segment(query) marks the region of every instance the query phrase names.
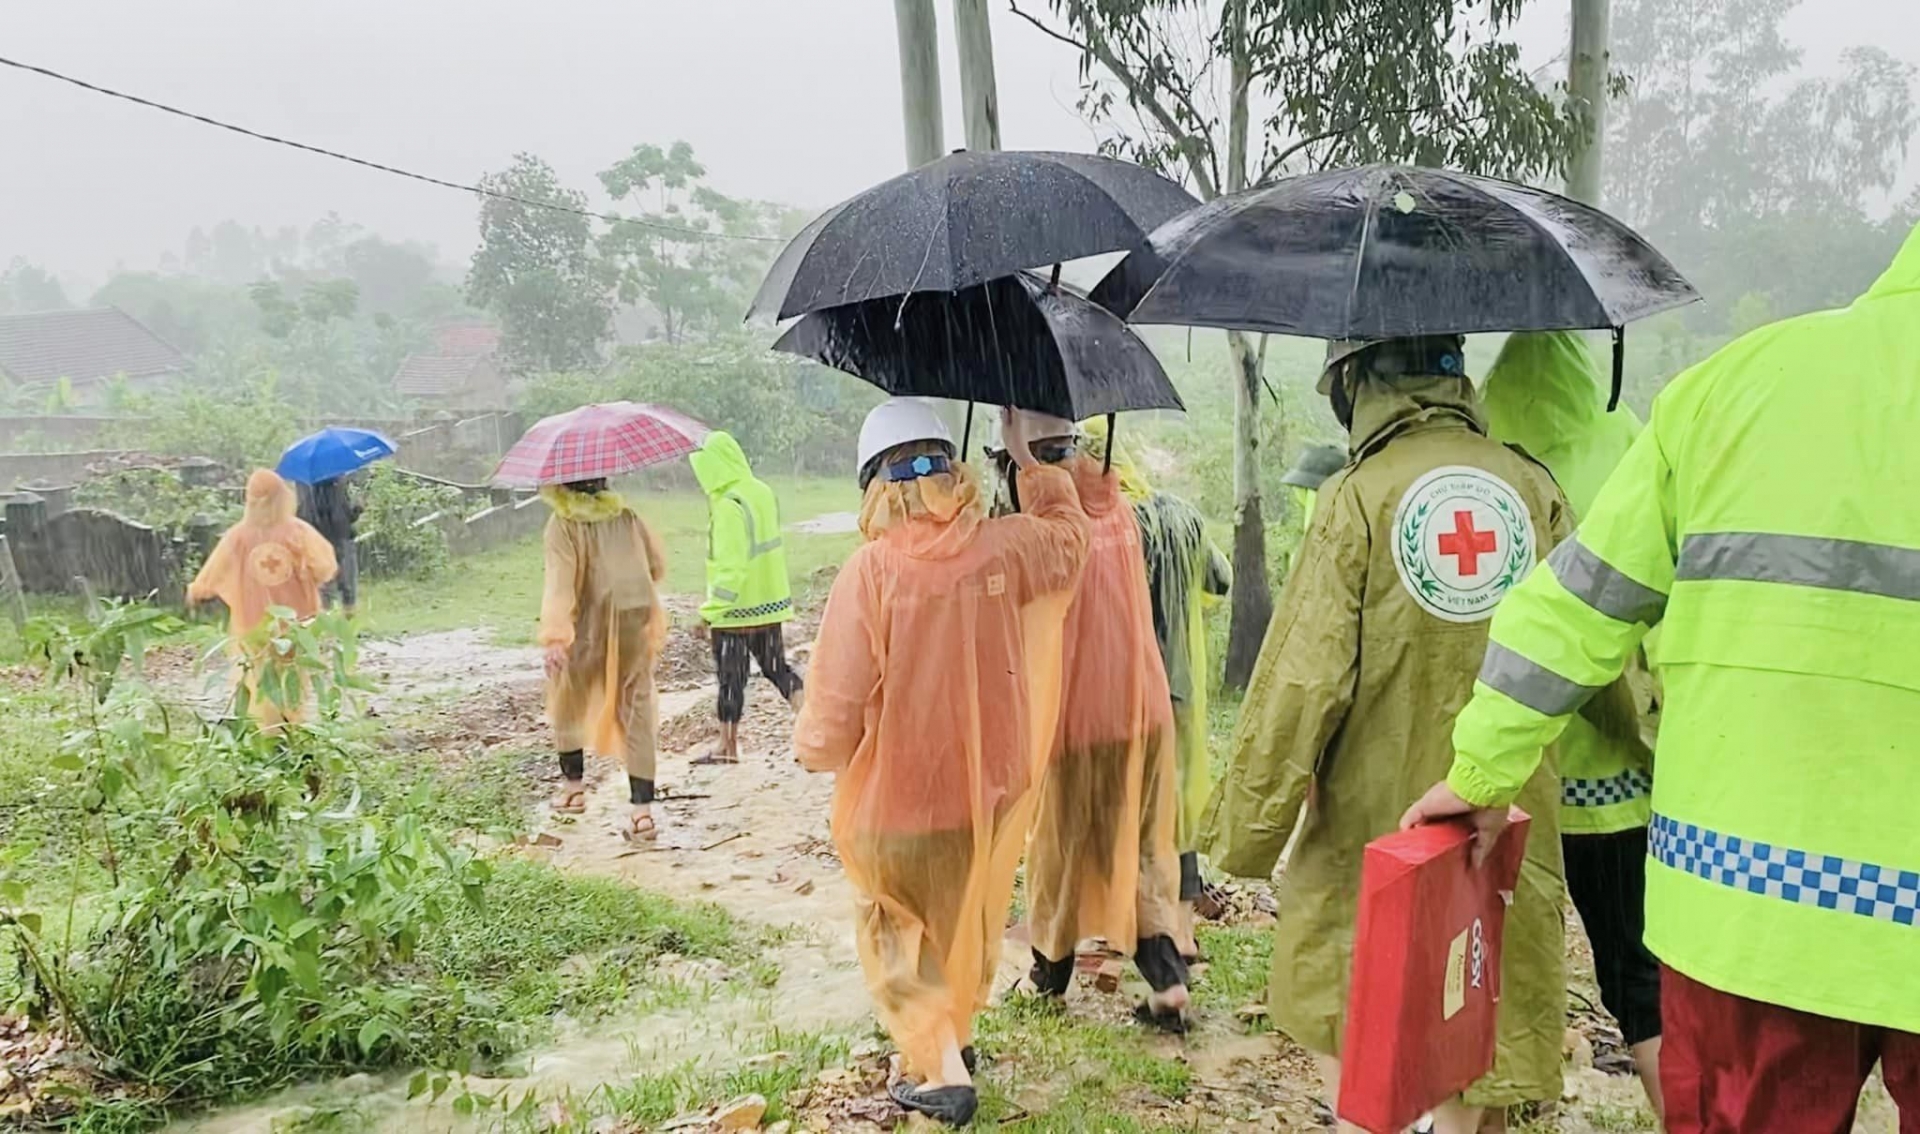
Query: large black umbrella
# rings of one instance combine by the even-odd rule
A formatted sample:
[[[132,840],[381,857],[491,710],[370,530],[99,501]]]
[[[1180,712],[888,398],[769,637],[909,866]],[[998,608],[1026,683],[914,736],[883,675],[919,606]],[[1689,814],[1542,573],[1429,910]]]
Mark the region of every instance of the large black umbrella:
[[[947,294],[913,294],[844,305],[806,315],[780,337],[773,349],[820,361],[861,378],[890,393],[1012,406],[1076,420],[1130,410],[1185,408],[1155,354],[1118,317],[1068,289],[1026,272]]]
[[[1140,247],[1154,228],[1197,204],[1191,194],[1160,175],[1135,164],[1092,155],[1026,151],[958,152],[869,189],[818,216],[789,243],[772,266],[748,313],[780,319],[875,298],[925,291],[956,291],[1022,270]]]
[[[1094,290],[1094,298],[1136,323],[1189,325],[1347,340],[1474,332],[1611,328],[1697,300],[1700,296],[1663,256],[1623,223],[1598,210],[1554,193],[1499,180],[1425,168],[1370,166],[1297,177],[1210,202],[1168,223],[1152,235],[1150,249],[1129,256]]]

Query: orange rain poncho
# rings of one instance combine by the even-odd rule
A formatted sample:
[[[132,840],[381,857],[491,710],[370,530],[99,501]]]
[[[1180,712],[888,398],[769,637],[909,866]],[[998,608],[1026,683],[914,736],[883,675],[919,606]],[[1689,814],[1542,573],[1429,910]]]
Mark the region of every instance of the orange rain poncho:
[[[1156,645],[1139,526],[1115,474],[1102,474],[1099,462],[1080,455],[1069,462],[1092,533],[1087,565],[1063,630],[1063,690],[1058,731],[1042,784],[1026,873],[1033,948],[1052,962],[1069,958],[1082,938],[1103,938],[1110,948],[1129,953],[1139,941],[1167,935],[1188,955],[1194,943],[1178,897],[1176,754],[1168,683]]]
[[[813,656],[807,699],[795,727],[795,751],[808,770],[837,772],[831,831],[858,898],[857,944],[877,1015],[899,1046],[908,1076],[923,1078],[939,1070],[945,1047],[970,1043],[973,1016],[986,1002],[997,966],[1015,874],[1030,824],[1037,739],[1051,734],[1050,706],[1058,704],[1058,633],[1038,634],[1034,610],[1049,603],[1061,614],[1086,556],[1087,525],[1066,472],[1042,467],[1019,475],[1028,513],[987,520],[973,471],[956,463],[956,472],[896,483],[876,478],[869,487],[860,522],[868,541],[854,553],[835,579]],[[1032,664],[1051,646],[1056,664]]]
[[[320,587],[334,577],[338,568],[331,544],[314,528],[296,517],[297,500],[293,489],[275,473],[259,468],[247,480],[243,518],[225,532],[188,588],[189,603],[219,599],[229,610],[228,651],[243,662],[249,691],[253,691],[265,657],[242,658],[242,643],[259,627],[270,608],[284,608],[303,621],[320,611]],[[297,715],[297,708],[273,706],[265,697],[251,698],[251,712],[264,723],[273,724]]]
[[[623,758],[629,776],[654,779],[657,706],[652,669],[669,624],[655,588],[666,572],[664,552],[650,528],[611,490],[591,495],[551,485],[540,492],[553,511],[544,533],[544,589],[537,640],[543,648],[562,647],[569,652],[564,670],[547,680],[547,711],[559,752],[590,750],[599,756]]]

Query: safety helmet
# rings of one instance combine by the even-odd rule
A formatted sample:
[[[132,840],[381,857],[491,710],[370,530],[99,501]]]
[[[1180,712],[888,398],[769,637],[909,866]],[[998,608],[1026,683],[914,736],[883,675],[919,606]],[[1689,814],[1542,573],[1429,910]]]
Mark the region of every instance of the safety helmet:
[[[1369,362],[1376,372],[1388,375],[1425,375],[1465,377],[1464,337],[1457,334],[1371,339],[1330,340],[1322,373],[1316,386],[1317,393],[1331,395],[1335,376],[1342,363],[1371,351]]]
[[[930,441],[942,443],[951,455],[956,448],[948,427],[928,399],[909,397],[893,397],[876,407],[866,416],[859,434],[857,472],[862,489],[870,481],[881,456],[894,447],[916,441]]]
[[[1347,454],[1343,448],[1332,445],[1316,445],[1305,449],[1293,465],[1280,479],[1283,484],[1314,490],[1346,464]]]

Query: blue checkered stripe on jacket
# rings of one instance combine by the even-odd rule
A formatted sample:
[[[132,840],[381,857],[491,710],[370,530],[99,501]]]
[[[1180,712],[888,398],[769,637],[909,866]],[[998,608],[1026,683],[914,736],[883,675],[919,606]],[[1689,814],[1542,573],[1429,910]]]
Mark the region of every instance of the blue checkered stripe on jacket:
[[[1751,893],[1911,926],[1920,925],[1920,871],[1898,869],[1733,837],[1657,814],[1652,818],[1650,855],[1666,867]]]
[[[1567,778],[1562,781],[1563,804],[1572,807],[1598,807],[1627,802],[1648,795],[1652,789],[1652,776],[1644,770],[1630,769],[1612,777],[1589,779]]]

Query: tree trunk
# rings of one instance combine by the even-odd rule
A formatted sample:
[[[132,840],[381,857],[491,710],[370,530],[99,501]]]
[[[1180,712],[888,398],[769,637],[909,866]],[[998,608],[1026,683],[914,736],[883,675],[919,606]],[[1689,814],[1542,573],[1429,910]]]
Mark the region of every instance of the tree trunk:
[[[954,0],[953,11],[958,54],[966,147],[975,153],[1000,149],[1000,131],[992,38],[986,0]]]
[[[1224,679],[1230,688],[1244,689],[1257,659],[1273,609],[1267,570],[1265,526],[1259,483],[1260,397],[1263,385],[1259,362],[1245,333],[1228,332],[1235,394],[1233,467],[1235,498],[1233,557],[1234,581]],[[1250,66],[1246,44],[1247,0],[1231,0],[1225,18],[1231,68],[1226,185],[1228,193],[1245,189],[1247,178]]]
[[[1589,128],[1569,160],[1566,183],[1567,195],[1598,207],[1602,194],[1603,155],[1607,122],[1607,86],[1609,66],[1610,0],[1572,0],[1572,13],[1568,92],[1570,105],[1586,114]]]
[[[1234,483],[1235,497],[1232,601],[1224,680],[1230,688],[1244,689],[1255,665],[1274,606],[1268,577],[1264,518],[1259,482],[1259,398],[1263,392],[1258,360],[1245,333],[1227,333],[1232,360],[1235,397]]]
[[[895,0],[899,62],[908,168],[916,168],[942,157],[944,150],[937,20],[932,0]]]

